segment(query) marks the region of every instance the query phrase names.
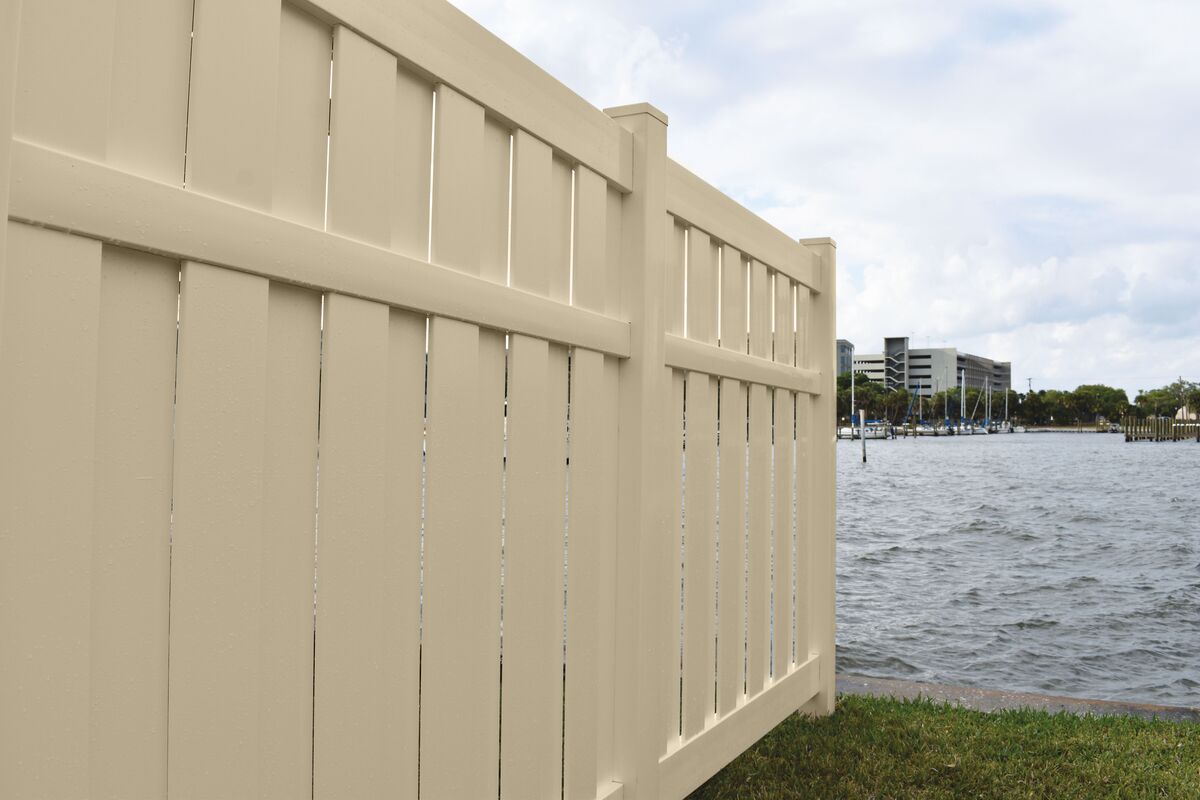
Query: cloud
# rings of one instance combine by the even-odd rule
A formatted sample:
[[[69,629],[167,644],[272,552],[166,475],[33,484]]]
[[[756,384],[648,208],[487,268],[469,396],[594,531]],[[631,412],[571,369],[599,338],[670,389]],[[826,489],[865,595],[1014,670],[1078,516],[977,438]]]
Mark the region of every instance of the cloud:
[[[839,334],[871,352],[885,335],[911,335],[917,344],[944,342],[1014,363],[1015,381],[1035,376],[1035,388],[1073,388],[1078,383],[1110,382],[1131,392],[1187,375],[1200,380],[1200,167],[1200,59],[1194,58],[1194,31],[1200,28],[1200,6],[1185,0],[1148,0],[1134,8],[1114,0],[966,0],[961,3],[878,0],[749,0],[734,5],[703,0],[670,4],[550,2],[546,0],[461,0],[458,5],[598,106],[648,99],[671,114],[670,145],[673,156],[793,236],[831,235],[839,240]]]

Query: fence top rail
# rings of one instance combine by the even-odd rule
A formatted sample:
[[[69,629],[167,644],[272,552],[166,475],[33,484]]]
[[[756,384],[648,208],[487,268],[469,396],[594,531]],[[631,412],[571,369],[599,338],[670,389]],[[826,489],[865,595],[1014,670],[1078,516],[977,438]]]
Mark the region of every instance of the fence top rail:
[[[675,161],[668,159],[667,182],[667,210],[676,218],[705,231],[714,237],[818,293],[823,290],[820,271],[813,254],[805,244],[791,238]]]
[[[385,3],[378,0],[292,0],[299,7],[333,25],[343,25],[388,50],[436,84],[445,84],[489,109],[493,114],[541,139],[566,156],[592,169],[625,192],[632,187],[633,154],[632,135],[614,120],[445,0],[407,0]]]

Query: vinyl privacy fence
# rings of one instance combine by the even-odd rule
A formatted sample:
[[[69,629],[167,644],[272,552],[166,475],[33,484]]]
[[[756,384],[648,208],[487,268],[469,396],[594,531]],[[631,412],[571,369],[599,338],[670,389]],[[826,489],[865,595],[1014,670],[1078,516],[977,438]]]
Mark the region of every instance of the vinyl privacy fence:
[[[648,105],[597,111],[441,0],[2,0],[0,13],[0,321],[0,798],[681,798],[793,710],[828,714],[833,704],[833,242],[789,239],[666,157],[667,118]]]

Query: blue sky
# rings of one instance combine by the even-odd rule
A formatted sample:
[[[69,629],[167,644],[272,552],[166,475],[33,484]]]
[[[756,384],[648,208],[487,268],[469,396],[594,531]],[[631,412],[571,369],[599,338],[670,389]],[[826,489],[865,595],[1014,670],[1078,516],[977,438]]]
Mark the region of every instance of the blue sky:
[[[1200,381],[1200,58],[1196,54],[1200,4],[1187,0],[1010,0],[1006,2],[923,0],[770,0],[670,2],[531,0],[455,0],[456,5],[599,107],[648,100],[669,113],[671,155],[794,237],[830,235],[839,240],[839,335],[871,353],[885,335],[909,335],[915,346],[952,346],[1013,363],[1016,387],[1073,388],[1080,383],[1109,383],[1134,393],[1183,377]]]

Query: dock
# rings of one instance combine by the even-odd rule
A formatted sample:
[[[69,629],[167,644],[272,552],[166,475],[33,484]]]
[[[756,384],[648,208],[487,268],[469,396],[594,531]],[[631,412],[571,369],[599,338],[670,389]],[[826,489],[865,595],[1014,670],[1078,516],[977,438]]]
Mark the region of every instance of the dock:
[[[1177,442],[1194,440],[1200,444],[1200,421],[1192,420],[1179,420],[1172,418],[1148,418],[1144,419],[1128,416],[1122,422],[1126,442],[1148,441],[1153,442]]]

